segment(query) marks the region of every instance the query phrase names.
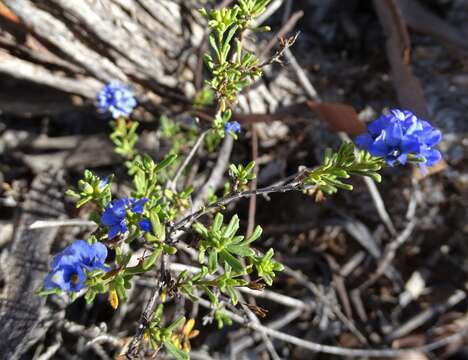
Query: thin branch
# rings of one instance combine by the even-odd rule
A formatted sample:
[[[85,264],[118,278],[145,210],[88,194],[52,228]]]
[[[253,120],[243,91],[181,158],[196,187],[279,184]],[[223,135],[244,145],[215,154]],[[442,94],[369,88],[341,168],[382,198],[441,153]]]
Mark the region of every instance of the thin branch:
[[[185,217],[179,221],[169,228],[168,235],[169,242],[172,242],[171,236],[173,233],[185,227],[204,215],[215,209],[219,208],[233,201],[243,198],[252,196],[265,195],[272,193],[280,192],[282,193],[291,191],[295,190],[299,190],[304,186],[299,182],[294,182],[284,185],[275,185],[259,189],[245,191],[233,194],[225,197],[212,204],[208,205],[193,213]]]
[[[301,9],[300,11],[295,12],[291,17],[281,28],[275,35],[267,44],[261,52],[259,56],[260,58],[264,58],[276,44],[278,40],[284,37],[287,33],[291,31],[299,20],[303,17],[304,13]]]
[[[160,277],[158,278],[158,282],[148,302],[147,302],[140,318],[139,325],[136,332],[131,341],[126,354],[127,359],[132,359],[134,355],[138,353],[139,349],[139,344],[145,330],[148,325],[151,321],[153,314],[158,302],[160,293],[164,284],[165,280],[165,266],[167,255],[161,256],[161,260]]]

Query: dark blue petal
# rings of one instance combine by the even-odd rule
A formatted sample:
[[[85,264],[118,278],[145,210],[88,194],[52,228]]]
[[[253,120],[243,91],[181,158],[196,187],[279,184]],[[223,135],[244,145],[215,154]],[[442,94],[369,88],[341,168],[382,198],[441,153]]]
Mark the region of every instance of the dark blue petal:
[[[383,115],[377,119],[369,124],[368,126],[368,130],[369,132],[374,138],[380,135],[383,130],[390,124],[390,120],[388,116],[387,115]]]
[[[432,131],[426,133],[424,138],[426,145],[431,146],[433,146],[437,144],[441,141],[442,136],[440,131],[437,129],[432,129]]]
[[[367,150],[372,142],[373,142],[373,138],[369,134],[365,133],[367,134],[363,134],[356,137],[355,142],[358,147],[362,149]]]
[[[149,200],[146,198],[141,198],[143,199],[135,200],[133,202],[131,211],[136,214],[140,214],[143,213],[144,209],[144,204]]]
[[[403,136],[403,130],[401,124],[397,123],[392,123],[386,127],[384,132],[385,136],[385,142],[392,147],[397,146],[401,143],[401,140]]]
[[[419,140],[417,137],[413,136],[404,136],[402,139],[400,146],[401,150],[401,152],[406,153],[418,153],[420,150],[420,145]]]
[[[107,226],[111,226],[119,222],[120,220],[120,218],[116,216],[112,210],[110,209],[106,209],[103,214],[101,218],[101,222],[102,224]]]
[[[76,292],[84,288],[86,280],[86,275],[78,263],[74,265],[65,265],[58,268],[54,270],[48,275],[44,281],[44,290],[60,289],[66,291]]]
[[[145,232],[151,232],[152,230],[152,226],[151,222],[147,219],[141,219],[143,220],[139,221],[138,225],[141,230]]]
[[[109,239],[111,239],[115,237],[119,234],[122,233],[122,234],[126,232],[127,231],[127,227],[124,219],[122,222],[118,224],[111,227],[110,228],[108,234]]]
[[[391,147],[387,145],[385,141],[384,140],[384,135],[380,135],[374,142],[370,144],[368,150],[371,154],[375,156],[382,157],[387,155],[391,149]]]

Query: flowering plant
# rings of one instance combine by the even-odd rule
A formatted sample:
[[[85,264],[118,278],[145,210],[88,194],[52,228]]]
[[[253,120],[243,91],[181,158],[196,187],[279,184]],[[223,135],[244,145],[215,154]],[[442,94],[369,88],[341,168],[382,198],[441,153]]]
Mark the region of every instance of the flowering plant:
[[[262,74],[262,67],[257,56],[243,47],[243,39],[246,32],[254,30],[251,22],[263,13],[270,0],[239,0],[238,4],[230,8],[202,11],[212,32],[209,38],[213,54],[206,54],[205,61],[213,77],[207,83],[215,96],[217,105],[211,128],[197,134],[195,142],[191,135],[186,137],[192,148],[186,157],[181,156],[181,146],[175,147],[159,162],[135,149],[138,123],[128,117],[137,103],[130,89],[123,84],[110,83],[98,95],[99,108],[113,115],[111,138],[117,152],[123,156],[132,184],[129,196],[115,197],[112,193],[113,175],[104,180],[87,170],[79,182],[77,190],[69,190],[68,194],[76,197],[78,207],[90,202],[95,205],[91,216],[98,228],[87,240],[77,240],[54,257],[40,294],[66,292],[73,298],[83,293],[87,302],[92,302],[98,294],[106,294],[113,308],[127,300],[127,290],[132,287],[134,277],[152,271],[157,279],[152,297],[143,311],[140,324],[128,349],[128,353],[137,352],[141,343],[146,343],[158,351],[162,346],[177,359],[188,359],[189,339],[195,335],[193,319],[186,320],[185,315],[170,320],[164,310],[168,301],[182,296],[194,303],[206,297],[211,304],[212,316],[220,327],[231,322],[224,312],[224,307],[239,304],[239,288],[248,286],[257,289],[271,285],[284,266],[274,258],[274,249],[269,248],[264,255],[253,247],[263,234],[260,225],[248,236],[239,234],[239,217],[235,215],[226,223],[222,212],[224,205],[241,198],[271,193],[294,191],[335,193],[339,189],[352,190],[352,186],[344,181],[351,176],[367,176],[380,182],[379,170],[387,165],[393,166],[410,162],[431,166],[442,157],[434,147],[440,140],[440,132],[408,111],[392,110],[369,125],[367,133],[356,138],[358,150],[352,142],[344,143],[337,151],[327,150],[322,163],[314,168],[303,168],[295,175],[277,184],[254,190],[248,190],[249,183],[255,179],[254,161],[246,165],[234,164],[229,165],[230,184],[219,198],[214,196],[196,209],[190,209],[190,200],[193,189],[190,183],[182,187],[178,181],[204,140],[214,148],[227,136],[236,137],[241,131],[240,124],[232,119],[232,109],[235,105],[239,92]],[[192,252],[198,265],[194,271],[188,267],[182,270],[174,277],[168,275],[172,255],[176,253],[187,234],[195,235],[196,241],[191,244]],[[169,139],[183,131],[164,117],[161,121],[162,129]]]

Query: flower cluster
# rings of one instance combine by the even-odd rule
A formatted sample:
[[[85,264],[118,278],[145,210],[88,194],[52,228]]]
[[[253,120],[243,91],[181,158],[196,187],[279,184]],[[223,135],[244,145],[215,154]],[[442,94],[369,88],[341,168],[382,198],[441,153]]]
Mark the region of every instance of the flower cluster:
[[[229,133],[230,132],[235,133],[239,133],[241,132],[241,128],[240,124],[236,121],[231,121],[233,122],[227,122],[225,126],[225,132]]]
[[[97,270],[108,271],[108,267],[104,265],[107,255],[107,248],[101,243],[90,244],[83,240],[77,240],[67,247],[60,253],[56,255],[51,263],[51,270],[44,281],[44,289],[49,290],[60,289],[67,292],[77,292],[85,287],[86,283],[86,271],[93,271]]]
[[[114,119],[121,117],[126,117],[130,115],[130,114],[137,104],[137,103],[131,90],[125,85],[118,82],[111,82],[104,87],[98,94],[97,99],[99,106],[100,110],[104,112],[109,111]]]
[[[419,118],[410,111],[393,109],[389,114],[383,115],[376,120],[369,124],[367,133],[358,136],[355,141],[359,148],[369,151],[371,155],[384,158],[387,164],[391,166],[399,164],[405,164],[409,161],[414,161],[419,162],[422,166],[426,165],[431,166],[438,162],[441,158],[441,153],[433,147],[441,141],[441,133],[428,122]]]
[[[113,201],[107,205],[101,218],[101,223],[109,228],[108,234],[109,240],[120,234],[124,234],[128,230],[127,225],[127,210],[132,214],[143,214],[144,210],[144,204],[149,200],[146,198],[138,199],[122,198]],[[138,224],[141,230],[147,232],[152,230],[151,222],[147,219],[141,219]]]

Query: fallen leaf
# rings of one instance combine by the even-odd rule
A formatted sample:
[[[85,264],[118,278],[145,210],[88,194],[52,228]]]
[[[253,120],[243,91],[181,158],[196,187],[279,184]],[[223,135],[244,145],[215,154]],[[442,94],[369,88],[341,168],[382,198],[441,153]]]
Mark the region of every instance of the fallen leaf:
[[[426,168],[426,174],[423,174],[420,169],[419,166],[414,166],[413,169],[412,176],[417,180],[421,180],[430,176],[438,173],[442,171],[448,167],[447,163],[442,159],[437,163],[433,166],[429,167]]]
[[[331,130],[337,132],[344,132],[351,136],[355,136],[366,132],[366,125],[360,120],[356,111],[352,106],[340,103],[308,101],[307,104],[311,110],[317,113],[321,119],[326,122]]]

